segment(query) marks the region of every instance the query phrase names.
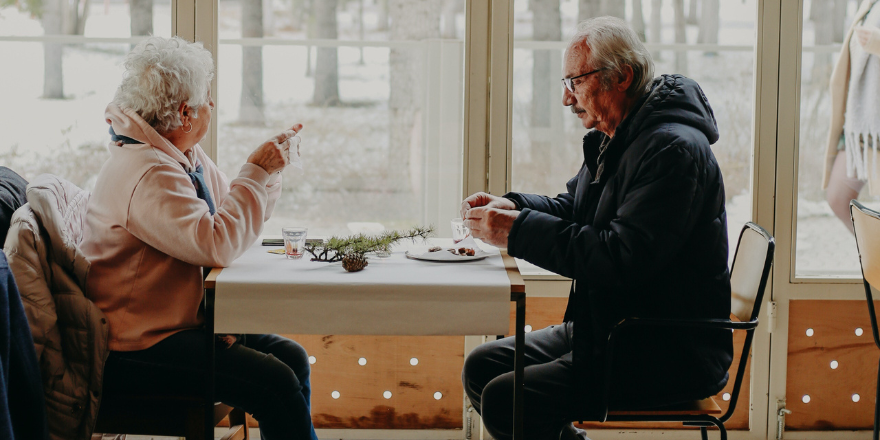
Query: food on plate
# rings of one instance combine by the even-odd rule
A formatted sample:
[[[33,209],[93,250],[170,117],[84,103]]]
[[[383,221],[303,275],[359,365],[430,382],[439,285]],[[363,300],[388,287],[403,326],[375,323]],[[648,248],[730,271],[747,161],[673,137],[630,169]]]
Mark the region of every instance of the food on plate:
[[[442,250],[442,247],[438,246],[434,246],[427,250],[430,252],[436,252]]]

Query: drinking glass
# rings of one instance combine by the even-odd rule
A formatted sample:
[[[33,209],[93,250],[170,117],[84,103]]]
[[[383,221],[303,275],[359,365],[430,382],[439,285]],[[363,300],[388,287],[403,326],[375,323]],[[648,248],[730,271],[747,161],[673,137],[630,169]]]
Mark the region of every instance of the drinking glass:
[[[298,259],[302,258],[307,235],[307,228],[303,227],[284,227],[282,230],[282,234],[284,241],[286,258],[290,259]]]
[[[462,218],[454,218],[451,222],[452,234],[452,238],[454,243],[458,243],[466,238],[470,236],[470,232],[468,228],[464,225]]]

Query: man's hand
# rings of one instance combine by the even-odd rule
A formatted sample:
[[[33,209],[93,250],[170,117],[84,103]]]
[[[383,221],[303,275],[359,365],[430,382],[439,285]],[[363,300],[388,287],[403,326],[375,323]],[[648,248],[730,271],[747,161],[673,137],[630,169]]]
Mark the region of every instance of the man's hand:
[[[483,192],[478,192],[466,198],[462,203],[460,209],[461,218],[464,219],[468,217],[467,213],[469,209],[480,207],[496,208],[502,210],[515,210],[516,206],[511,200],[501,197],[496,196]]]
[[[501,209],[487,206],[473,207],[467,210],[464,219],[464,224],[470,229],[472,236],[497,247],[506,248],[508,243],[508,236],[515,220],[519,214],[519,211],[514,210],[513,203],[508,200],[510,209]]]

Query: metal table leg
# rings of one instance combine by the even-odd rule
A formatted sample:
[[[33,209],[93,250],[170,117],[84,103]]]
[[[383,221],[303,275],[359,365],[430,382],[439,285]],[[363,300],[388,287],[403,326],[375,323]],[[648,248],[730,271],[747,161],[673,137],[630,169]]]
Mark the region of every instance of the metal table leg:
[[[514,398],[514,419],[513,440],[524,440],[524,344],[525,322],[525,295],[524,293],[516,298],[515,354],[514,377],[515,381]]]

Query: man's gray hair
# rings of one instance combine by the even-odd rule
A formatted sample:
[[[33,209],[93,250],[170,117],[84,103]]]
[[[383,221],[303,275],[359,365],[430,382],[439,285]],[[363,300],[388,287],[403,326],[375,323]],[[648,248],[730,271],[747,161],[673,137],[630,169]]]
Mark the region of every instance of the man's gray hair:
[[[179,37],[164,38],[153,36],[136,45],[126,57],[124,64],[125,72],[113,100],[118,106],[135,111],[151,126],[161,134],[169,133],[181,125],[178,109],[181,103],[187,103],[194,111],[192,116],[198,118],[198,108],[208,103],[208,94],[209,84],[214,75],[214,66],[211,54],[201,43],[191,43]]]
[[[615,17],[605,16],[589,19],[579,23],[577,30],[570,43],[569,50],[579,45],[584,45],[590,48],[590,59],[593,69],[605,69],[600,75],[602,86],[605,90],[609,89],[616,76],[623,71],[622,66],[627,65],[632,67],[634,76],[632,83],[626,92],[628,96],[633,97],[646,93],[653,80],[654,70],[654,63],[651,55],[632,28],[623,20]]]

